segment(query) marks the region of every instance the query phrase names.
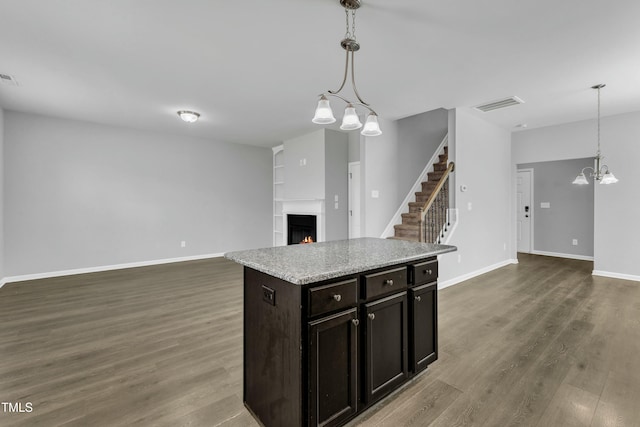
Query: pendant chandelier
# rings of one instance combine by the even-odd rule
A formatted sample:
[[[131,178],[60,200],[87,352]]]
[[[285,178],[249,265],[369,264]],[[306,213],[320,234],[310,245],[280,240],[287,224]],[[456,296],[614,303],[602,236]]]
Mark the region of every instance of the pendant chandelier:
[[[601,155],[600,144],[600,90],[607,85],[604,84],[599,84],[591,87],[598,91],[597,128],[597,152],[595,158],[596,164],[595,168],[591,167],[585,167],[572,183],[579,185],[590,184],[585,175],[585,170],[591,169],[590,176],[594,178],[596,181],[600,181],[600,184],[610,184],[617,183],[618,179],[610,172],[607,165],[601,165],[601,161],[605,157]]]
[[[361,134],[365,136],[377,136],[382,134],[379,126],[377,113],[371,108],[369,104],[363,101],[357,90],[355,80],[355,62],[354,64],[355,53],[361,48],[356,39],[355,29],[356,31],[355,20],[356,11],[361,5],[361,0],[340,0],[340,3],[344,8],[346,16],[346,32],[345,37],[341,42],[341,46],[346,52],[345,68],[343,80],[338,90],[334,91],[329,90],[321,95],[312,122],[318,124],[331,124],[336,122],[333,112],[329,103],[328,96],[337,97],[346,103],[345,112],[340,129],[349,131],[363,128]],[[339,94],[345,86],[349,72],[349,68],[351,68],[351,81],[353,90],[358,102],[353,102],[344,97]],[[361,106],[369,111],[364,127],[361,122],[356,111],[356,106]]]

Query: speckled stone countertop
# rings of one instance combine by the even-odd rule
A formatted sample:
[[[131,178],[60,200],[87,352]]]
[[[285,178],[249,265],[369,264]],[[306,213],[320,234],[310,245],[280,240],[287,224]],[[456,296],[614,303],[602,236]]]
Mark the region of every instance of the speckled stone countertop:
[[[389,239],[367,238],[276,247],[232,252],[226,253],[225,257],[240,264],[298,285],[303,285],[402,263],[423,259],[457,250],[455,246],[421,243]]]

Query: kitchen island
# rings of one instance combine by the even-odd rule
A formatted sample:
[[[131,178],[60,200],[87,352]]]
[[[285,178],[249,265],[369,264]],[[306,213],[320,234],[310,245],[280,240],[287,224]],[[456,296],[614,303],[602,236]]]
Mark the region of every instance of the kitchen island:
[[[340,426],[403,384],[437,359],[437,297],[438,255],[457,250],[453,246],[370,238],[356,239],[250,250],[227,253],[225,257],[244,265],[244,340],[243,401],[263,426]]]

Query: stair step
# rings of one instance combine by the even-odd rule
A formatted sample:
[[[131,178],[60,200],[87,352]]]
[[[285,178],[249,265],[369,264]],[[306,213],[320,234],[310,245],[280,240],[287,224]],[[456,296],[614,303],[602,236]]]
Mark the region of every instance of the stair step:
[[[448,154],[441,154],[440,156],[439,154],[439,159],[441,163],[444,162],[446,162],[448,159]]]
[[[433,165],[434,169],[434,171],[444,171],[446,170],[448,166],[446,162],[442,162],[440,163],[436,163]]]
[[[419,223],[420,218],[419,213],[404,213],[400,216],[402,216],[402,224],[413,225],[418,225]]]
[[[417,242],[420,240],[416,237],[405,237],[395,236],[391,236],[387,238],[390,239],[407,241],[412,241]]]
[[[438,182],[443,175],[444,175],[443,171],[436,171],[434,172],[430,172],[427,174],[428,178],[428,181]]]

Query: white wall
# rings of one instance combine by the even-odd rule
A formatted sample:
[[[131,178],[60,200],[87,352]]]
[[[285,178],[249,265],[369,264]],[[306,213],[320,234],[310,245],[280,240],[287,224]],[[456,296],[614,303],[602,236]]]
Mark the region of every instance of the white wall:
[[[380,237],[388,223],[398,208],[398,193],[397,186],[398,164],[398,132],[397,121],[391,121],[383,119],[379,119],[383,134],[375,137],[362,137],[360,144],[361,178],[362,187],[361,206],[363,215],[361,223],[363,237]],[[372,196],[373,191],[378,191],[378,199]]]
[[[594,241],[594,273],[636,280],[640,280],[640,265],[637,260],[640,249],[640,229],[637,225],[637,221],[640,216],[640,200],[637,196],[637,186],[640,181],[640,170],[637,166],[640,156],[640,112],[636,112],[601,118],[601,144],[605,162],[620,181],[613,185],[595,185]],[[579,122],[519,132],[513,134],[513,164],[587,157],[595,156],[597,124],[596,119]]]
[[[4,251],[5,242],[4,229],[4,153],[4,110],[0,107],[0,286],[2,286],[2,281],[5,276]]]
[[[13,112],[5,112],[5,272],[7,276],[35,274],[219,253],[240,249],[271,246],[272,187],[272,153],[270,149],[134,130]],[[188,244],[184,249],[179,246],[182,240]]]
[[[459,213],[459,223],[449,243],[458,247],[458,251],[440,257],[440,283],[444,286],[454,283],[466,278],[511,262],[514,252],[511,226],[513,215],[511,191],[511,149],[509,132],[472,115],[465,110],[455,110],[455,119],[451,121],[456,130],[449,133],[449,144],[455,144],[455,156],[456,196]],[[460,189],[460,185],[466,185],[469,189],[462,193]],[[452,142],[452,135],[456,136]]]
[[[325,128],[284,141],[284,165],[285,175],[284,198],[291,200],[314,199],[325,199]]]

